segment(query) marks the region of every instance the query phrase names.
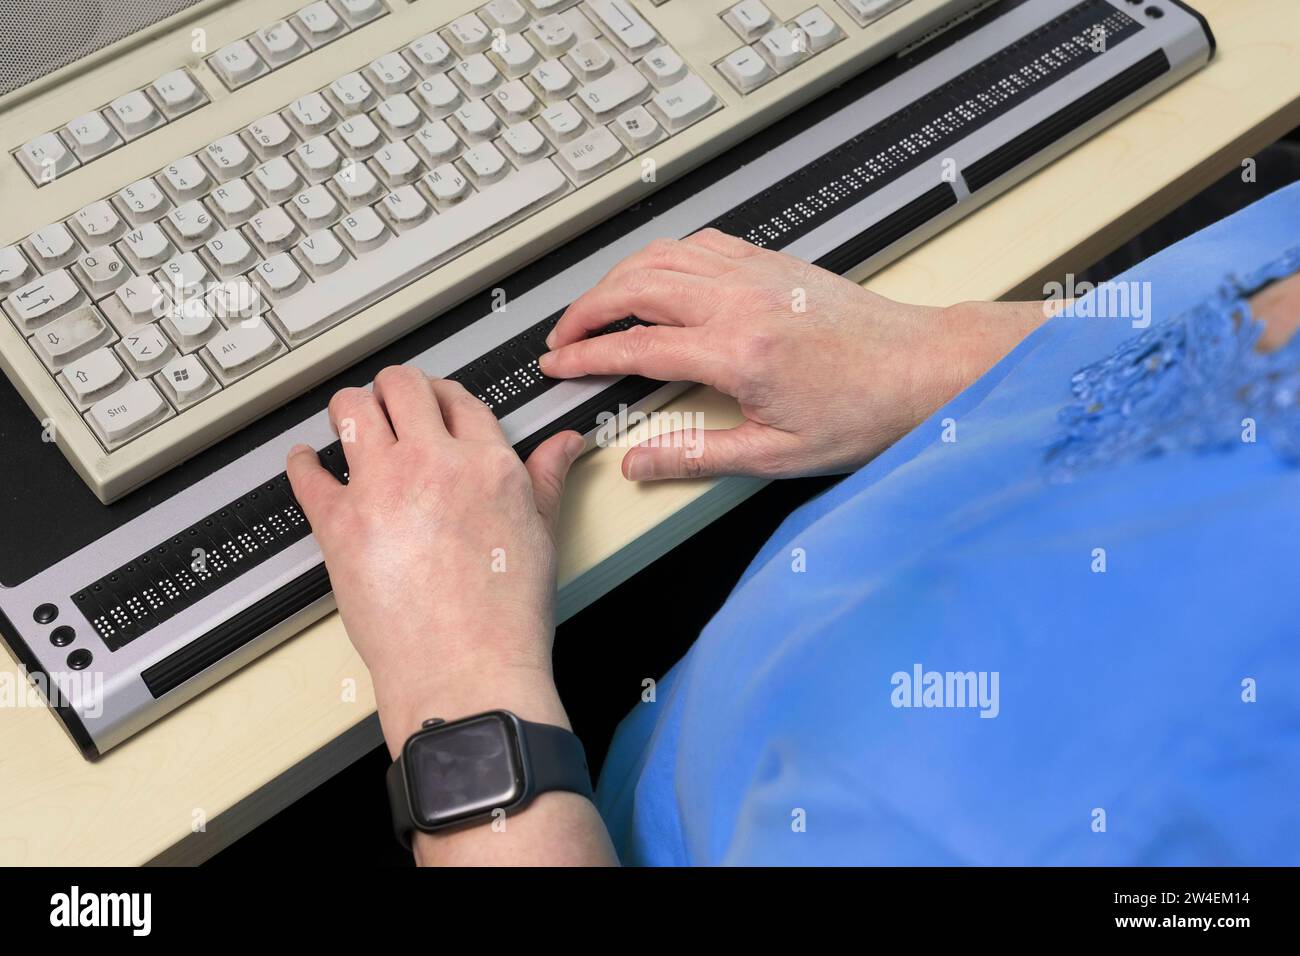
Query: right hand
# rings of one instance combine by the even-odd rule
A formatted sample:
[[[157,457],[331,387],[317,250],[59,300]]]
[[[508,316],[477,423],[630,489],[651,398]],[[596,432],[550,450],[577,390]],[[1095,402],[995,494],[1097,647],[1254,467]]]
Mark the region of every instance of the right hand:
[[[666,381],[687,380],[708,384],[737,399],[746,421],[736,427],[635,447],[624,457],[623,472],[632,481],[738,473],[771,478],[847,472],[864,464],[981,375],[1044,318],[1039,304],[956,309],[904,305],[874,294],[848,280],[790,256],[708,229],[680,241],[658,240],[616,265],[599,283],[572,303],[552,332],[540,366],[549,377],[570,378],[586,375],[635,374]],[[652,324],[591,338],[586,335],[630,314]]]

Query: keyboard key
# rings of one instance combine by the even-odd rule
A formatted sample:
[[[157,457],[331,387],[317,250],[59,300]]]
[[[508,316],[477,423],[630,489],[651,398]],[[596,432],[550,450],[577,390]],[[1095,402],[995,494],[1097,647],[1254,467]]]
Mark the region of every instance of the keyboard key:
[[[179,409],[187,408],[221,388],[196,355],[180,355],[170,361],[154,379],[166,395],[169,401]]]
[[[671,47],[661,46],[649,52],[637,65],[658,90],[671,85],[685,77],[687,71],[684,61]]]
[[[224,327],[216,320],[207,307],[206,297],[188,296],[162,318],[160,324],[180,353],[190,353],[202,347]]]
[[[506,129],[499,142],[517,166],[547,156],[551,150],[550,144],[531,122],[526,121],[512,125]]]
[[[843,38],[844,34],[837,24],[819,7],[814,7],[795,17],[794,24],[805,35],[809,51],[815,54],[823,51]]]
[[[776,73],[783,73],[809,56],[804,46],[802,36],[797,36],[788,27],[780,26],[765,34],[757,45],[758,52]]]
[[[495,113],[481,100],[469,100],[449,116],[449,124],[462,139],[471,144],[488,139],[495,135],[501,124]]]
[[[456,64],[450,74],[467,96],[472,99],[481,97],[490,92],[502,81],[502,77],[490,60],[482,53],[470,55]]]
[[[62,388],[79,408],[83,410],[116,390],[131,379],[111,348],[103,347],[91,352],[65,367],[58,376]]]
[[[295,135],[286,122],[277,112],[266,116],[250,124],[247,131],[258,155],[264,160],[287,154],[298,143]]]
[[[525,76],[541,59],[534,48],[522,34],[512,33],[504,36],[491,47],[491,59],[502,74],[511,79]]]
[[[164,116],[143,91],[136,90],[126,94],[112,101],[106,109],[105,114],[124,140],[130,141],[164,124],[166,120]]]
[[[908,0],[837,0],[841,8],[851,15],[859,26],[863,27],[906,2]]]
[[[438,74],[419,83],[412,93],[415,102],[430,119],[438,119],[452,112],[462,102],[462,95],[458,87],[444,74]]]
[[[702,118],[714,109],[717,102],[712,90],[700,77],[692,73],[682,80],[658,93],[650,102],[650,111],[663,126],[671,133],[681,130]]]
[[[178,248],[188,251],[196,248],[218,231],[218,225],[200,200],[192,200],[173,209],[162,222],[171,240]]]
[[[37,277],[11,294],[3,303],[4,308],[21,331],[29,333],[87,304],[88,300],[86,294],[69,273],[63,269],[58,269],[48,274]]]
[[[324,0],[318,0],[301,9],[291,18],[313,49],[325,45],[348,31],[348,26],[331,6]]]
[[[250,183],[268,205],[278,204],[287,200],[303,188],[305,184],[292,164],[284,157],[276,157],[257,167],[250,178]]]
[[[476,14],[467,14],[448,23],[446,36],[457,54],[462,57],[481,52],[489,47],[492,37],[491,31]]]
[[[425,117],[407,93],[399,93],[382,101],[375,112],[374,117],[380,127],[390,138],[401,139],[411,135],[424,123]]]
[[[354,210],[340,221],[340,237],[353,255],[358,256],[378,248],[391,238],[391,234],[373,208],[365,205]]]
[[[203,251],[203,257],[217,277],[224,280],[247,271],[255,264],[257,256],[252,246],[238,229],[229,229],[216,235],[205,244]]]
[[[345,19],[351,26],[356,27],[382,16],[388,11],[381,0],[336,0],[338,9]]]
[[[717,69],[737,91],[743,94],[752,91],[771,79],[775,74],[764,57],[752,47],[743,46],[730,53],[717,63]]]
[[[472,191],[467,178],[451,163],[437,167],[420,180],[435,202],[442,206],[453,204],[466,198]]]
[[[449,161],[459,155],[463,148],[463,143],[450,128],[444,120],[437,120],[423,125],[409,143],[430,167],[436,166]]]
[[[660,126],[643,106],[637,106],[617,116],[610,128],[630,152],[637,153],[662,140],[666,135]]]
[[[127,225],[110,202],[106,200],[100,200],[81,209],[69,220],[69,224],[78,239],[85,248],[90,249],[115,241],[126,231]]]
[[[483,142],[467,150],[462,157],[463,164],[475,185],[481,189],[505,176],[512,168],[510,164],[492,142]]]
[[[240,39],[223,48],[207,60],[208,64],[229,88],[234,90],[269,72],[269,68],[246,39]]]
[[[579,89],[576,99],[579,105],[584,108],[593,122],[603,123],[630,106],[637,105],[649,92],[651,88],[647,79],[634,66],[621,66],[602,77],[587,84]]]
[[[318,231],[332,225],[342,213],[341,207],[331,192],[322,184],[316,184],[299,193],[286,207],[303,231],[309,233]]]
[[[265,302],[256,285],[244,276],[237,276],[210,287],[206,297],[206,303],[210,312],[228,328],[250,324],[259,321],[265,310]]]
[[[379,210],[386,223],[397,233],[401,233],[425,220],[431,215],[432,211],[428,203],[413,185],[402,185],[386,195],[379,205]]]
[[[163,217],[172,206],[166,195],[152,178],[145,178],[123,189],[117,194],[114,203],[130,223],[137,225],[155,221]]]
[[[451,49],[443,39],[435,33],[429,33],[411,43],[406,50],[407,57],[415,66],[422,76],[429,76],[440,73],[451,66],[452,58]]]
[[[540,114],[540,129],[556,145],[578,137],[586,127],[586,122],[576,108],[569,101],[561,101]]]
[[[344,158],[329,136],[321,135],[307,141],[296,148],[294,154],[298,165],[307,181],[311,183],[323,182],[338,171]]]
[[[265,296],[272,302],[282,301],[305,286],[309,279],[289,252],[282,252],[258,264],[253,274],[254,279]]]
[[[628,156],[622,145],[614,135],[603,126],[596,126],[582,136],[556,148],[556,158],[565,172],[576,185],[584,184],[612,168]]]
[[[559,56],[570,48],[577,41],[573,31],[562,17],[553,14],[543,17],[530,25],[529,34],[544,56],[552,58]]]
[[[517,0],[489,0],[489,2],[478,11],[478,15],[489,27],[509,31],[518,30],[528,24],[529,14]]]
[[[39,136],[20,147],[15,155],[32,180],[39,185],[43,185],[78,167],[80,162],[71,150],[56,133],[47,133]]]
[[[530,118],[538,109],[538,100],[528,87],[520,80],[509,80],[497,88],[487,100],[506,124],[514,123]]]
[[[215,141],[198,154],[201,160],[217,182],[222,183],[230,181],[250,171],[257,160],[239,135],[232,134]]]
[[[101,112],[95,111],[75,119],[64,128],[65,137],[72,143],[73,150],[82,161],[87,161],[107,152],[124,142],[121,137]]]
[[[168,119],[174,119],[191,111],[207,102],[206,95],[186,69],[178,69],[170,72],[154,81],[150,88]]]
[[[591,39],[578,42],[562,61],[577,80],[582,83],[587,83],[599,78],[614,68],[615,62],[608,48],[598,40]]]
[[[344,121],[336,130],[336,135],[341,146],[348,155],[355,158],[364,158],[371,155],[384,145],[381,132],[368,115],[363,114]]]
[[[103,300],[100,306],[119,334],[124,334],[139,326],[154,322],[166,315],[173,305],[165,290],[152,276],[142,275],[130,278],[117,289],[115,294]]]
[[[35,271],[17,246],[0,247],[0,295],[4,295],[20,287],[34,277]]]
[[[141,378],[149,376],[160,369],[177,354],[171,342],[157,325],[148,325],[137,328],[123,338],[115,347],[117,354],[136,376]]]
[[[333,232],[327,229],[323,229],[310,234],[300,242],[296,248],[297,256],[310,276],[317,279],[333,271],[350,260],[348,254]],[[292,344],[296,344],[291,334],[288,339]]]
[[[338,117],[323,95],[318,92],[311,92],[291,103],[286,115],[302,139],[310,139],[331,129],[338,123]]]
[[[23,242],[23,247],[29,258],[39,271],[46,272],[69,264],[79,256],[83,250],[63,224],[55,223],[36,231]]]
[[[543,100],[550,102],[563,99],[570,95],[577,86],[577,82],[570,71],[559,60],[549,60],[540,64],[531,71],[529,77],[534,89]]]
[[[383,185],[364,162],[349,161],[343,164],[340,170],[331,180],[335,185],[342,200],[349,210],[366,205],[378,199],[384,192]]]
[[[205,195],[214,185],[212,178],[204,167],[201,161],[191,155],[176,160],[162,170],[160,183],[175,204],[182,204]]]
[[[659,44],[659,39],[655,32],[627,0],[586,0],[584,5],[587,11],[593,15],[593,23],[617,44],[622,52],[635,60]]]
[[[412,182],[420,177],[424,171],[418,156],[404,141],[400,140],[386,145],[375,154],[372,162],[384,183],[391,188]]]
[[[761,0],[742,0],[723,13],[723,19],[746,44],[751,43],[774,25],[775,21],[771,12]]]
[[[410,90],[420,78],[412,67],[399,53],[389,53],[374,60],[364,70],[365,78],[385,97]]]
[[[345,116],[353,116],[362,113],[376,105],[378,98],[373,87],[358,73],[354,72],[345,75],[332,82],[326,90],[326,94],[339,112]]]
[[[197,252],[183,252],[169,260],[156,274],[157,281],[169,287],[174,304],[190,298],[201,297],[211,277],[206,266]]]
[[[145,223],[126,233],[118,245],[137,274],[149,272],[161,266],[175,254],[175,248],[162,229],[156,223]]]
[[[279,21],[257,31],[247,39],[266,63],[274,69],[303,55],[309,51],[309,46],[287,21]]]
[[[91,406],[85,418],[102,442],[110,449],[119,446],[173,415],[172,409],[149,381],[133,381]]]
[[[132,273],[114,249],[110,245],[99,248],[95,248],[80,256],[72,268],[73,274],[82,287],[87,291],[92,299],[99,300],[110,294],[131,277]]]
[[[263,208],[262,202],[250,186],[242,179],[234,179],[210,193],[209,200],[215,208],[216,215],[227,228],[232,228],[245,222]]]
[[[289,248],[300,236],[296,225],[282,207],[275,204],[253,217],[249,223],[254,241],[264,255],[271,255]]]
[[[111,342],[115,336],[111,328],[97,309],[89,305],[85,305],[54,320],[43,326],[29,339],[35,351],[51,372],[55,372],[92,351]]]
[[[200,353],[206,358],[211,360],[212,367],[224,384],[228,384],[244,376],[284,352],[285,348],[265,321],[252,321],[246,324],[238,323],[216,335]]]

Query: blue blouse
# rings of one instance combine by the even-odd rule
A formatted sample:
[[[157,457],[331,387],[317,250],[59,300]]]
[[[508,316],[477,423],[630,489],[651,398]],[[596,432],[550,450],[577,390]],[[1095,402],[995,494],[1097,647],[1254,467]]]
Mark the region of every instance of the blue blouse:
[[[1155,256],[1043,326],[982,378],[880,457],[792,515],[761,551],[691,650],[621,724],[601,774],[597,802],[625,864],[1299,864],[1300,855],[1300,481],[1300,339],[1267,357],[1253,351],[1259,329],[1245,300],[1259,287],[1300,269],[1299,183]]]

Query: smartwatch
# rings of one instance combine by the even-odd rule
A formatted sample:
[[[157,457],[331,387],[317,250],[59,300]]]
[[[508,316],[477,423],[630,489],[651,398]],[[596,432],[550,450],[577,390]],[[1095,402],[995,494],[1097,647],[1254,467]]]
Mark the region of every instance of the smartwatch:
[[[570,791],[592,799],[593,793],[584,750],[576,735],[558,726],[526,722],[509,711],[496,710],[448,722],[434,717],[408,739],[386,775],[395,836],[409,850],[412,830],[431,833],[491,820],[499,810],[508,814],[524,808],[539,794],[550,791]]]

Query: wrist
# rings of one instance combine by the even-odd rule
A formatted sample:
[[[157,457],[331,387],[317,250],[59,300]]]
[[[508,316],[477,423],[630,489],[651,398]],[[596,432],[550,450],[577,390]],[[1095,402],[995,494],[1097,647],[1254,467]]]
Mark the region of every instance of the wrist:
[[[375,689],[381,726],[391,756],[396,758],[406,741],[429,718],[439,718],[449,721],[492,710],[509,710],[525,721],[555,725],[569,730],[570,726],[548,667],[524,666],[473,672],[442,673],[423,682],[405,682],[401,685],[376,685]]]

